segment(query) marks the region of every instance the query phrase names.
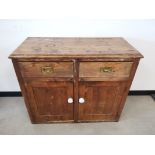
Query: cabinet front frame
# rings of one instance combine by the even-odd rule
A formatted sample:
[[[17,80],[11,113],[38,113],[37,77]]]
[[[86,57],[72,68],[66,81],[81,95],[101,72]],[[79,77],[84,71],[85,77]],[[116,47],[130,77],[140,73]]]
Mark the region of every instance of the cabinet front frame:
[[[74,109],[74,113],[73,111],[74,118],[74,122],[78,122],[78,118],[79,100],[79,63],[83,61],[86,62],[84,61],[104,62],[109,62],[107,61],[115,62],[119,61],[123,62],[125,61],[129,62],[132,61],[133,63],[130,74],[129,78],[126,82],[125,93],[124,91],[124,96],[122,96],[122,99],[118,109],[117,116],[116,120],[118,120],[122,111],[130,87],[136,71],[140,58],[125,59],[121,58],[120,59],[116,58],[76,58],[58,58],[52,59],[54,58],[49,59],[43,58],[44,59],[26,58],[22,58],[20,59],[12,59],[12,60],[15,70],[22,92],[29,115],[32,123],[37,123],[34,118],[34,116],[31,107],[30,108],[29,98],[27,94],[28,93],[25,87],[25,83],[23,78],[19,67],[18,62],[23,61],[33,61],[37,62],[38,61],[42,61],[61,62],[66,61],[71,62],[69,61],[73,62],[73,78],[50,78],[51,81],[73,81],[73,93],[74,105],[73,103]],[[47,79],[48,81],[48,78]]]

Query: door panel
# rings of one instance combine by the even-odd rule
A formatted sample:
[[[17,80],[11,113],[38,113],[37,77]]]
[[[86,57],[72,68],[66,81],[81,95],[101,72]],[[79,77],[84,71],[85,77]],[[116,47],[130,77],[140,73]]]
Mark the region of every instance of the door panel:
[[[110,121],[115,120],[115,117],[117,113],[119,105],[121,102],[121,97],[124,91],[125,87],[125,82],[80,82],[79,89],[79,98],[84,98],[85,102],[82,104],[79,103],[79,121],[85,120],[86,121]]]
[[[32,81],[27,83],[27,91],[30,93],[28,93],[31,103],[31,107],[33,110],[34,111],[36,120],[41,122],[60,121],[69,121],[73,120],[73,103],[68,103],[68,101],[67,101],[69,97],[73,98],[73,83],[71,82],[50,82],[44,81],[34,80]]]

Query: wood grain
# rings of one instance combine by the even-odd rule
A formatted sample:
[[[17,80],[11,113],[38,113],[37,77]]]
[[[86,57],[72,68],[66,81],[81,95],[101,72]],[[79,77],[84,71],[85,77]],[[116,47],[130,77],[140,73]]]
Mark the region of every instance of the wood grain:
[[[32,38],[28,38],[9,56],[12,60],[20,86],[30,118],[32,123],[44,123],[67,122],[115,121],[119,120],[122,111],[132,82],[140,59],[143,57],[138,51],[122,38],[41,38],[36,37]],[[73,98],[73,103],[70,104],[67,102],[68,98]],[[79,98],[84,98],[85,102],[82,104],[79,102]],[[110,71],[106,71],[107,67]]]
[[[59,38],[39,37],[28,37],[10,56],[10,58],[53,58],[60,57],[58,58],[64,57],[62,58],[69,57],[73,58],[88,57],[97,57],[118,58],[139,58],[143,57],[139,52],[126,41],[122,38],[117,37],[113,38]]]
[[[79,77],[79,61],[78,60],[74,60],[74,122],[78,122],[79,108],[79,102],[78,104],[79,96],[79,91],[78,93],[79,87],[79,81],[78,83]]]
[[[123,95],[125,87],[125,82],[80,82],[79,91],[79,98],[84,98],[85,102],[86,103],[80,104],[79,105],[79,121],[96,121],[110,119],[114,121],[116,121],[116,116],[119,104],[120,104],[121,100],[121,98]]]
[[[81,62],[80,64],[79,75],[80,79],[84,81],[90,81],[88,80],[98,81],[96,80],[103,81],[114,81],[125,80],[129,78],[130,72],[133,62]],[[109,67],[113,70],[110,72],[105,72],[100,69],[106,68],[110,68]]]
[[[18,62],[19,64],[19,68],[20,66],[21,73],[23,77],[73,77],[73,63],[71,62]],[[52,72],[48,73],[47,74],[42,72],[42,68],[44,68],[45,67],[50,67],[52,70]]]
[[[45,82],[38,80],[40,79],[34,79],[36,80],[31,80],[31,82],[26,82],[26,88],[28,93],[29,101],[30,104],[34,106],[30,107],[32,108],[35,115],[35,119],[37,123],[52,121],[52,120],[56,122],[57,121],[61,122],[66,121],[73,121],[73,103],[68,103],[68,98],[73,98],[73,83],[71,82]]]
[[[35,123],[36,122],[35,118],[34,114],[35,116],[35,114],[32,110],[29,100],[28,93],[25,87],[25,83],[23,78],[22,77],[21,73],[18,63],[18,61],[14,59],[12,61],[15,71],[19,84],[20,88],[22,92],[22,96],[23,95],[26,107],[31,121],[31,123]]]
[[[126,84],[124,92],[124,95],[122,97],[121,103],[120,103],[116,117],[116,120],[119,121],[120,116],[125,104],[126,98],[127,100],[128,93],[132,83],[137,69],[139,62],[140,59],[135,59],[133,64],[132,67],[130,74],[130,77]]]

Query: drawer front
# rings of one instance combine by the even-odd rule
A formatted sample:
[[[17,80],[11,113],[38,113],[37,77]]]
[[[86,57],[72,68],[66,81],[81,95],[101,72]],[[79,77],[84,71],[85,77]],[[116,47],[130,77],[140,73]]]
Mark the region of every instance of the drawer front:
[[[133,62],[81,62],[80,65],[79,74],[80,80],[91,81],[110,81],[127,80],[129,77],[130,73]]]
[[[19,62],[19,66],[23,77],[73,77],[73,63],[71,62]]]

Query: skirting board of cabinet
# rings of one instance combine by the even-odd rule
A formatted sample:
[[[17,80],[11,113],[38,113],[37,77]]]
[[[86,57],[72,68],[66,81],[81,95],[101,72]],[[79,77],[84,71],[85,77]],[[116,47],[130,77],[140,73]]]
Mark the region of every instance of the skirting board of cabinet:
[[[131,90],[131,92],[130,90],[128,94],[129,96],[134,95],[151,95],[151,97],[154,93],[155,95],[155,90],[134,90],[136,91]],[[19,91],[1,91],[0,93],[0,97],[15,97],[22,96],[22,93]]]
[[[155,94],[155,90],[138,90],[132,91],[133,90],[129,91],[128,95],[150,95]]]
[[[1,91],[0,93],[0,97],[17,97],[22,96],[22,95],[21,91]]]

